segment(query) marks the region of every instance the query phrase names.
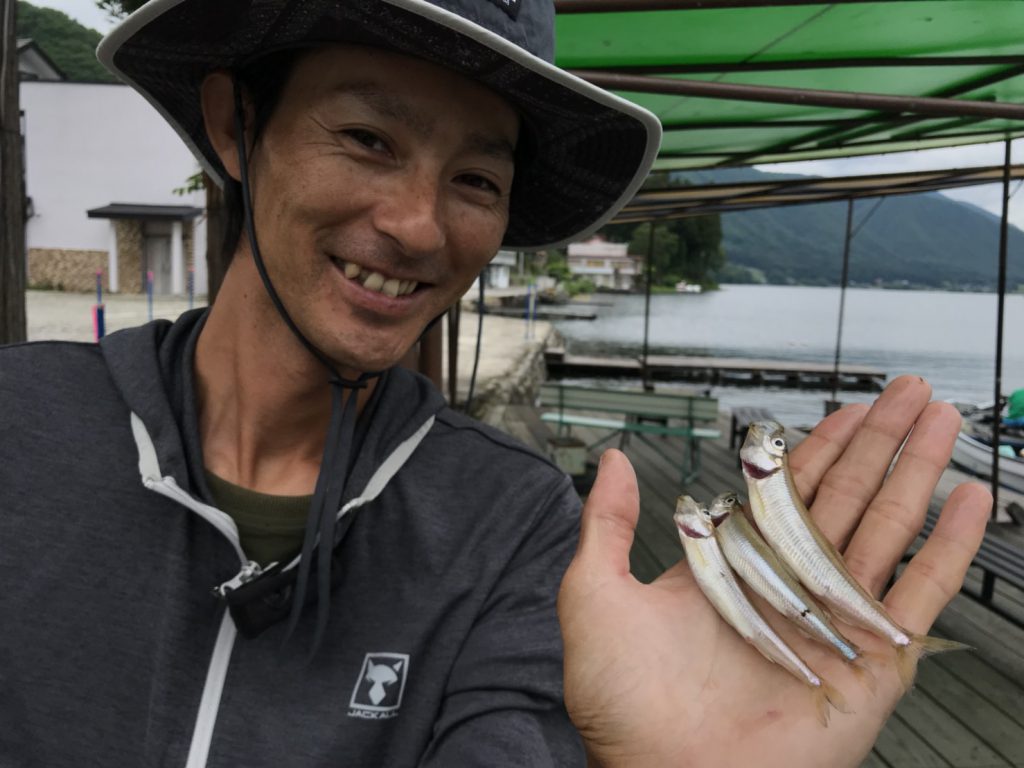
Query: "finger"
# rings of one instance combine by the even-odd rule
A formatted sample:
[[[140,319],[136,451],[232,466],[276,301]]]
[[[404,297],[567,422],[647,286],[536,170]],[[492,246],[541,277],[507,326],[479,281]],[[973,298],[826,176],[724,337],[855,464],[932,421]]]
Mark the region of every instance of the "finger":
[[[920,531],[937,482],[948,464],[961,422],[960,413],[948,403],[932,402],[923,411],[900,454],[894,468],[869,506],[844,553],[847,568],[867,590],[878,596],[901,558]]]
[[[823,532],[840,550],[844,549],[862,514],[879,489],[893,459],[917,418],[927,404],[931,393],[931,388],[924,379],[914,376],[901,376],[891,382],[874,403],[840,459],[825,475],[818,490],[812,511],[813,517]]]
[[[918,634],[926,633],[940,612],[961,588],[965,574],[982,540],[992,504],[992,496],[985,487],[976,483],[966,483],[955,488],[947,500],[934,530],[921,549],[912,559],[884,600],[893,618],[907,629]]]
[[[597,477],[582,511],[580,541],[576,557],[581,563],[616,575],[625,575],[629,573],[629,555],[639,514],[639,492],[635,473],[626,455],[616,449],[609,449],[603,454],[599,463]]]
[[[807,437],[793,449],[789,462],[798,492],[808,507],[811,503],[818,485],[829,468],[838,460],[856,432],[868,411],[867,404],[852,404],[832,413],[818,424]]]

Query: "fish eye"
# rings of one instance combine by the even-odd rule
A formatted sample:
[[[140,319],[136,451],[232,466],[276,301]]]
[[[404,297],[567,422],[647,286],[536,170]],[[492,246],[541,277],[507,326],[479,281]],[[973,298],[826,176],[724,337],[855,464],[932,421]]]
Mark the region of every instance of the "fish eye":
[[[777,448],[781,449],[785,448],[785,441],[781,438],[774,438],[772,441],[772,445]]]

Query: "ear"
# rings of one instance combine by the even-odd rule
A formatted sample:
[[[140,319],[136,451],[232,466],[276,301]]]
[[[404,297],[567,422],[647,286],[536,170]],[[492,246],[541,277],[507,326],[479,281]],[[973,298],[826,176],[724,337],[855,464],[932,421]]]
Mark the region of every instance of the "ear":
[[[206,134],[228,175],[237,181],[240,180],[237,143],[236,139],[234,95],[234,81],[230,72],[219,70],[208,75],[204,80],[201,87],[201,103]],[[246,113],[244,125],[249,126],[252,122],[252,107],[243,96]]]

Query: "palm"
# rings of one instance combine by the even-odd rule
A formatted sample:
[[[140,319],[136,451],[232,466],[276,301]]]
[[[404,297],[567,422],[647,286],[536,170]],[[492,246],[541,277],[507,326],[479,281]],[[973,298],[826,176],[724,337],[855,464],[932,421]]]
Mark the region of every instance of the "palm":
[[[650,585],[640,584],[628,572],[628,559],[609,557],[610,552],[627,553],[636,510],[636,488],[614,475],[626,462],[620,455],[601,470],[614,476],[614,486],[603,477],[588,503],[581,547],[563,583],[559,607],[566,647],[566,703],[594,758],[605,765],[786,765],[858,765],[902,692],[887,645],[868,633],[850,629],[849,636],[871,654],[875,693],[825,648],[802,637],[762,605],[764,614],[809,665],[841,691],[854,714],[833,713],[827,730],[817,720],[811,689],[762,657],[723,622],[700,591],[685,562],[675,565]],[[857,411],[833,417],[796,451],[792,462],[802,494],[808,498],[818,489],[814,515],[837,544],[845,548],[850,568],[868,588],[879,591],[911,538],[914,522],[894,524],[894,509],[921,516],[938,474],[945,465],[956,422],[947,408],[920,405],[906,407],[922,398],[921,388],[893,386],[867,420]],[[959,509],[939,523],[960,542],[953,553],[938,535],[885,600],[895,618],[915,632],[923,632],[956,589],[983,530],[987,498],[983,490],[966,486],[951,497]],[[907,442],[905,465],[882,483],[890,458],[915,419],[919,445]],[[897,414],[889,459],[877,447],[879,417],[891,420]],[[894,541],[892,525],[902,528],[904,541]]]

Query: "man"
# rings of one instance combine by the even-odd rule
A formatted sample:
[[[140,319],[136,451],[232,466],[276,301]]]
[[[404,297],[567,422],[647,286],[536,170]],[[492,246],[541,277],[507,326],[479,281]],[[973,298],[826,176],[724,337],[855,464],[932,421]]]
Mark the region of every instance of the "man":
[[[100,58],[160,108],[235,202],[245,229],[229,235],[234,256],[214,308],[110,336],[102,345],[26,344],[0,353],[0,561],[4,567],[0,760],[2,764],[203,765],[579,765],[586,750],[600,765],[737,764],[673,721],[708,722],[727,734],[747,725],[753,712],[786,708],[773,739],[806,737],[827,765],[866,749],[898,693],[882,672],[882,694],[826,735],[811,731],[788,688],[734,645],[709,643],[716,626],[677,568],[649,591],[636,592],[623,563],[636,513],[635,482],[619,455],[610,453],[585,513],[579,552],[564,582],[561,607],[567,655],[565,697],[584,743],[565,715],[555,594],[576,544],[579,505],[564,475],[511,440],[451,412],[427,382],[393,366],[434,318],[461,295],[499,246],[541,247],[579,238],[604,223],[642,182],[658,144],[654,117],[551,68],[552,10],[543,3],[487,0],[321,2],[272,0],[154,0],[103,41]],[[902,436],[916,423],[896,480],[878,494],[915,515],[951,426],[945,409],[927,405],[927,385],[909,380],[891,388],[869,417],[856,409],[833,416],[793,459],[809,492],[825,477],[819,506],[839,505],[852,477],[863,477],[857,501],[836,522],[839,536],[855,528]],[[861,570],[868,577],[893,565],[890,544]],[[948,581],[963,577],[962,557],[939,569]],[[983,515],[984,500],[968,490],[969,520]],[[735,666],[749,690],[718,670]]]

